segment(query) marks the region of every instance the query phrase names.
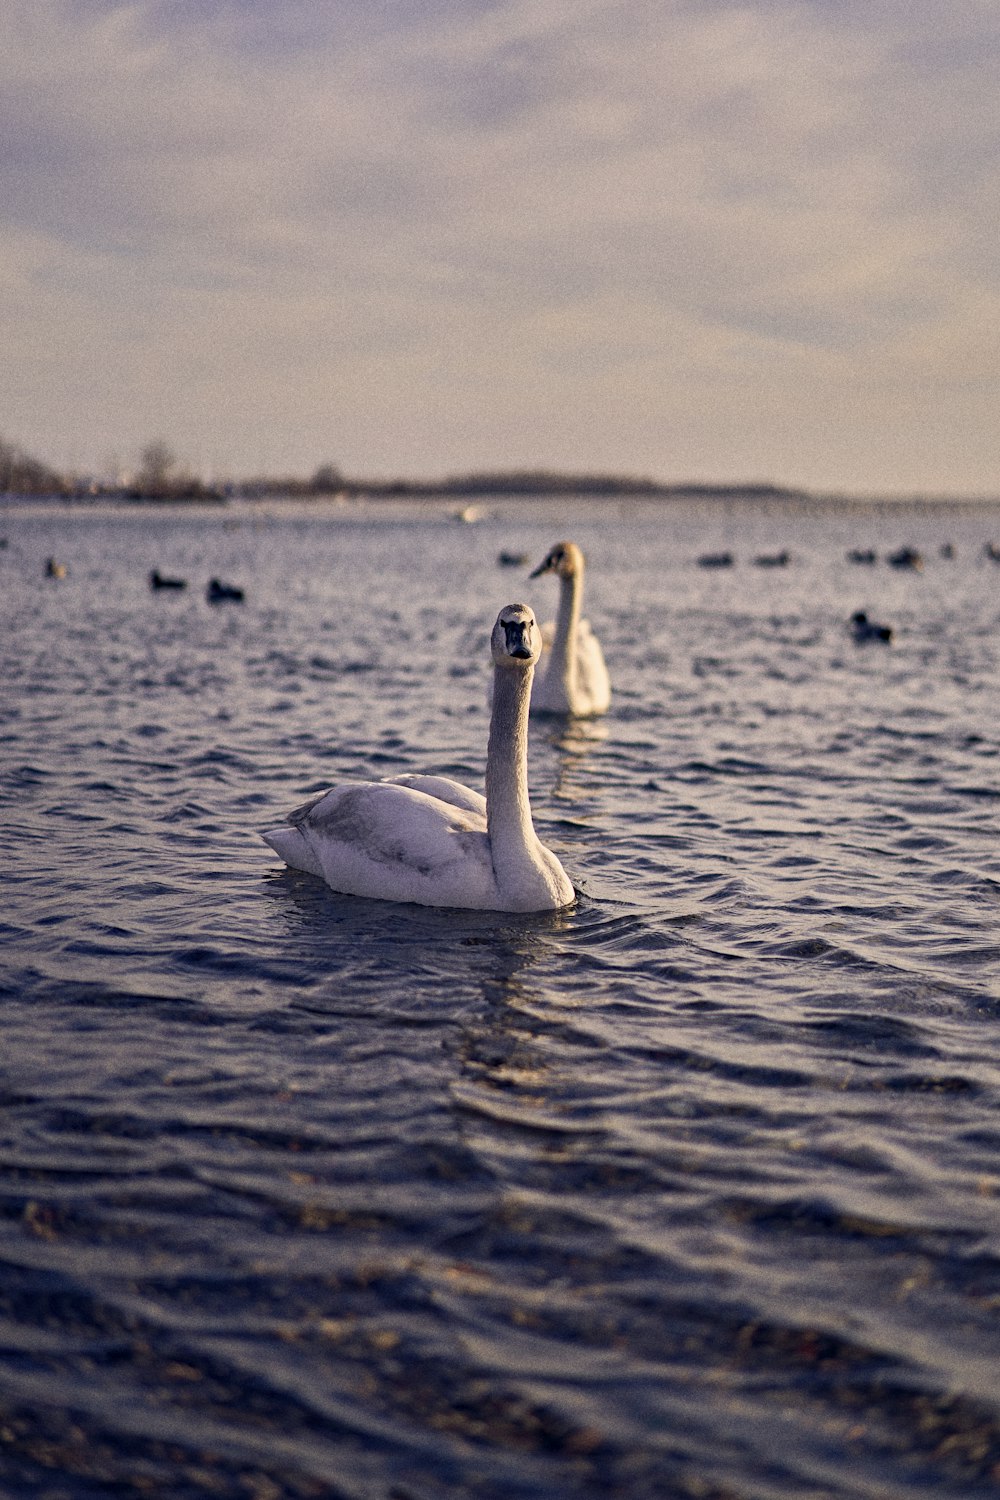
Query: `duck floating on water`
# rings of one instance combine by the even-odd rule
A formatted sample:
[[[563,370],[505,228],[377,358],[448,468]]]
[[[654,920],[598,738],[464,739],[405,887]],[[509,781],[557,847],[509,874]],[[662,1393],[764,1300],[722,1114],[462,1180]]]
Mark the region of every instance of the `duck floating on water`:
[[[208,584],[206,596],[209,602],[213,603],[224,602],[243,602],[245,597],[244,590],[237,586],[226,584],[213,577]]]
[[[903,569],[910,569],[916,571],[923,571],[924,561],[922,555],[914,547],[904,546],[888,556],[888,561],[892,567]]]
[[[58,561],[53,557],[49,557],[46,562],[45,573],[46,577],[54,579],[63,579],[67,577],[68,570],[66,565]]]
[[[856,565],[874,565],[877,560],[877,555],[875,549],[850,549],[847,554],[847,560]]]
[[[891,642],[894,633],[890,626],[869,620],[866,611],[858,610],[851,617],[852,634],[856,642],[864,643],[877,641],[887,643]]]
[[[187,580],[166,576],[160,573],[158,569],[153,569],[149,575],[149,585],[152,590],[184,590],[187,586]]]

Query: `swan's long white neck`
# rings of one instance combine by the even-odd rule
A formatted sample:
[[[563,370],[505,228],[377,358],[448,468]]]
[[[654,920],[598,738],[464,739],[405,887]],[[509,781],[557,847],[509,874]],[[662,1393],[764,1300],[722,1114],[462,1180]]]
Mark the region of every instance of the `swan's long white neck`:
[[[583,567],[582,562],[568,575],[560,576],[560,589],[555,631],[546,680],[559,681],[562,685],[568,702],[573,703],[576,689],[577,661],[576,645],[577,631],[581,613],[583,585]]]
[[[495,877],[500,888],[507,887],[537,873],[536,838],[529,805],[527,766],[528,714],[533,670],[495,666],[493,698],[485,779],[488,829]]]

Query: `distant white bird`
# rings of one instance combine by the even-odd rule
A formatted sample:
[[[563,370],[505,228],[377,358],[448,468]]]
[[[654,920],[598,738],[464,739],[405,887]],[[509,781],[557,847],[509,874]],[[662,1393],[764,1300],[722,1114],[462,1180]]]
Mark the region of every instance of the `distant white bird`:
[[[290,865],[323,878],[334,891],[372,898],[432,906],[527,912],[561,908],[574,900],[574,888],[556,856],[537,838],[530,813],[527,774],[527,721],[533,671],[541,652],[541,636],[533,613],[526,605],[512,604],[500,611],[491,637],[494,683],[485,779],[486,797],[444,776],[408,775],[375,782],[345,783],[332,788],[290,814],[285,824],[265,831],[262,837]]]
[[[587,620],[581,618],[582,597],[585,566],[583,554],[575,542],[565,541],[553,546],[542,563],[529,576],[533,578],[551,572],[559,576],[560,589],[557,619],[542,626],[543,654],[532,694],[531,711],[587,717],[606,713],[610,702],[610,682],[601,647]]]

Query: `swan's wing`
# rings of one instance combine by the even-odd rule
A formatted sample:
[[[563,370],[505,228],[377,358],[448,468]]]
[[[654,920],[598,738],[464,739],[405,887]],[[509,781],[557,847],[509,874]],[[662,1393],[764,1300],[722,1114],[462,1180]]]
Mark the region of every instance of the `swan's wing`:
[[[414,774],[392,778],[393,783],[419,791],[459,808],[486,816],[486,799],[482,794],[450,778],[432,775]]]
[[[610,705],[610,681],[600,644],[588,620],[578,622],[576,642],[576,691],[571,711],[582,716],[605,713]],[[547,678],[550,657],[555,635],[555,621],[547,621],[541,628],[543,646],[532,697],[533,711],[568,712],[563,688],[557,683],[549,684]]]
[[[470,807],[463,807],[394,781],[342,784],[295,811],[283,829],[270,830],[263,836],[287,862],[313,873],[320,873],[333,890],[360,896],[437,906],[496,907],[498,897],[484,815]]]
[[[601,646],[588,621],[580,620],[577,634],[577,682],[581,697],[586,699],[590,706],[590,712],[605,712],[610,702],[610,681]]]

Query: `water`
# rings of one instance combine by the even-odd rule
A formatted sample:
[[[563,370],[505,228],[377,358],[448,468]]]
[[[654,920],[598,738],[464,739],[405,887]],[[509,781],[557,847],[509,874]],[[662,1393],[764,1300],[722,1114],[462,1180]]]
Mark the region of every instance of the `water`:
[[[595,504],[498,505],[472,526],[433,506],[125,512],[38,507],[0,512],[2,907],[0,911],[0,1480],[9,1496],[408,1500],[592,1497],[770,1500],[1000,1495],[1000,1153],[1000,853],[997,848],[1000,571],[982,552],[1000,533],[1000,509]],[[597,727],[533,727],[529,767],[536,823],[582,892],[570,911],[526,918],[389,906],[341,897],[281,867],[254,832],[336,777],[430,769],[482,784],[488,632],[500,604],[523,598],[550,616],[556,586],[496,563],[502,548],[541,556],[568,535],[590,556],[587,604],[614,677],[613,712]],[[847,563],[849,547],[922,548],[923,574]],[[856,647],[844,622],[860,606],[895,625],[894,645]],[[246,605],[208,606],[203,588],[211,574],[246,585]],[[151,595],[145,577],[153,566],[191,579],[187,593]],[[698,554],[729,548],[733,569],[700,569]],[[786,547],[787,569],[756,568],[753,557]],[[66,580],[42,578],[47,555],[70,565]]]

